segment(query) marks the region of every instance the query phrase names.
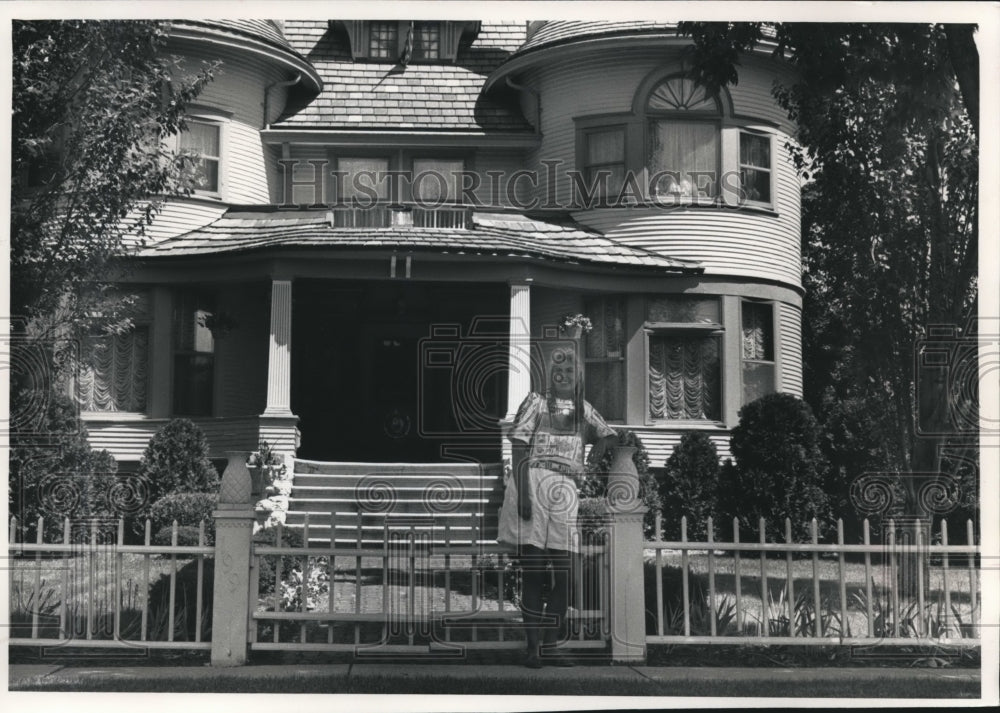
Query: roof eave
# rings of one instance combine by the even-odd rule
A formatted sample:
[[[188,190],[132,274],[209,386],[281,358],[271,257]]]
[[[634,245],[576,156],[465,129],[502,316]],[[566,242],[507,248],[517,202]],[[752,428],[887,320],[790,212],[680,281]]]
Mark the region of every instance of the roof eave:
[[[382,129],[337,129],[325,127],[305,128],[274,127],[260,131],[262,141],[269,145],[291,144],[346,145],[370,145],[376,141],[380,146],[395,148],[399,147],[422,146],[520,148],[535,148],[539,142],[539,137],[534,132],[492,132],[477,130],[451,131],[388,128]]]

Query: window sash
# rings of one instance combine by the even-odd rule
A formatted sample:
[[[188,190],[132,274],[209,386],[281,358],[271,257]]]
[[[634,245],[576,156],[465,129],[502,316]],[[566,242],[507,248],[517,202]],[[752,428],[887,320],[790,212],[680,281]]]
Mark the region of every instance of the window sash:
[[[185,131],[181,132],[179,138],[179,145],[182,150],[189,151],[198,154],[193,183],[194,189],[212,192],[218,192],[221,157],[221,127],[218,123],[203,121],[195,119],[188,119]]]
[[[93,335],[84,339],[85,358],[80,366],[77,388],[77,396],[81,410],[87,412],[121,412],[144,413],[147,408],[149,361],[149,325],[137,325],[127,333],[110,335]]]
[[[589,186],[596,186],[598,195],[616,195],[620,193],[625,181],[625,127],[594,129],[585,133],[584,173]],[[607,173],[607,179],[598,182],[598,178],[602,171]]]
[[[706,335],[689,330],[652,333],[648,338],[648,414],[652,420],[683,421],[721,421],[721,334]]]
[[[441,27],[439,22],[415,22],[413,30],[412,59],[438,59],[440,54]]]
[[[720,156],[720,126],[713,122],[699,122],[668,119],[651,119],[649,123],[649,146],[647,167],[651,181],[650,190],[654,195],[675,195],[681,197],[715,197]],[[655,176],[665,171],[667,175]]]
[[[766,203],[771,203],[771,142],[770,137],[740,131],[739,164],[741,185],[748,201]]]
[[[388,175],[390,161],[386,158],[346,157],[338,159],[338,170],[344,174],[339,177],[338,193],[340,202],[348,202],[356,198],[365,201],[370,200],[370,194],[373,189],[379,200],[389,200],[389,182],[383,178]],[[368,187],[368,191],[363,193],[362,186]]]
[[[464,170],[464,161],[460,160],[438,159],[413,159],[412,174],[414,199],[425,201],[458,202],[460,195],[460,186],[461,174]]]
[[[373,21],[369,25],[369,57],[380,59],[392,59],[398,54],[398,22]]]

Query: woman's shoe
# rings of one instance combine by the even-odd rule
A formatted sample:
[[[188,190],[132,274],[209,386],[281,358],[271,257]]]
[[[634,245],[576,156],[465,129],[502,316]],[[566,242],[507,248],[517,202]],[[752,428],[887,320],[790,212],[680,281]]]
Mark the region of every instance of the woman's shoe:
[[[539,657],[542,664],[552,666],[567,668],[575,666],[574,662],[563,652],[551,648],[547,649],[543,648]]]

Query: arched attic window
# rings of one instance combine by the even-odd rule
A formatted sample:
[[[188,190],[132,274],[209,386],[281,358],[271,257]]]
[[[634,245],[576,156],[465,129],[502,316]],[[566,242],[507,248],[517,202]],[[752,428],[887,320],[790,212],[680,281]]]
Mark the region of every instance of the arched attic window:
[[[719,188],[722,105],[718,97],[707,93],[704,88],[683,75],[672,75],[658,82],[649,93],[644,105],[647,141],[646,166],[650,189],[654,195],[701,199],[715,199]]]

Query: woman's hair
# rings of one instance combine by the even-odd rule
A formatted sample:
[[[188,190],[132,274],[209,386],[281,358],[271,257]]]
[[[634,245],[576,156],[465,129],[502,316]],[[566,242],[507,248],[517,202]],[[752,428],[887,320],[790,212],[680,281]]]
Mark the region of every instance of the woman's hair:
[[[552,372],[555,366],[568,358],[573,361],[575,374],[574,385],[575,385],[573,399],[574,403],[575,419],[574,424],[576,428],[583,422],[584,410],[584,374],[580,368],[576,350],[563,348],[556,348],[550,355],[545,396],[548,410],[552,414],[556,409],[555,402],[556,398],[552,386]]]

